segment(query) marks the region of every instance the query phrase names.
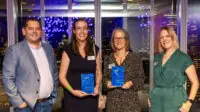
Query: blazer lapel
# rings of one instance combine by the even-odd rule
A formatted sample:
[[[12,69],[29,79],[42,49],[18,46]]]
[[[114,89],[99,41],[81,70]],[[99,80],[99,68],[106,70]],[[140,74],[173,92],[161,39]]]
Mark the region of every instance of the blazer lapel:
[[[34,57],[31,51],[29,46],[28,45],[28,44],[26,40],[23,41],[24,48],[27,53],[28,56],[34,67],[38,74],[39,74],[39,71]]]

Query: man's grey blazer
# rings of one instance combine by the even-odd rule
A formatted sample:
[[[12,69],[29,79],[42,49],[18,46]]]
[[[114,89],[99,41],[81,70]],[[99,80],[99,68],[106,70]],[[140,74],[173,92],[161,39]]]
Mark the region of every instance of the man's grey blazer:
[[[17,44],[10,46],[7,50],[4,58],[3,65],[3,79],[3,85],[11,103],[13,107],[17,107],[25,101],[31,108],[34,108],[34,104],[35,105],[38,98],[38,94],[40,85],[40,76],[39,71],[37,67],[36,62],[26,40],[23,41]],[[53,49],[49,44],[45,43],[41,43],[42,46],[46,54],[49,64],[50,71],[51,71],[54,84],[54,89],[50,96],[49,102],[52,104],[55,102],[57,96],[58,76],[58,72],[57,67],[56,60]]]

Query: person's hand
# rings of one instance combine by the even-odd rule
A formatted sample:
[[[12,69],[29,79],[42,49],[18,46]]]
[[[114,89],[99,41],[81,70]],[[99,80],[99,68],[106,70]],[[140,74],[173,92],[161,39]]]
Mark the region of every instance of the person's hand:
[[[148,97],[148,107],[150,108],[151,107],[151,103]]]
[[[97,85],[94,89],[94,93],[93,96],[95,96],[99,94],[99,87]]]
[[[129,81],[125,83],[122,87],[124,89],[131,89],[129,88],[133,85],[132,81]]]
[[[189,112],[190,109],[192,105],[188,100],[187,102],[183,103],[180,109],[180,112]]]
[[[72,90],[71,93],[75,96],[81,98],[86,97],[84,96],[88,96],[88,94],[82,91],[78,90]]]
[[[20,108],[26,108],[27,107],[27,103],[25,102],[24,102],[19,106],[17,107]]]
[[[111,81],[108,81],[107,84],[107,88],[109,89],[116,88],[114,85],[113,87]]]

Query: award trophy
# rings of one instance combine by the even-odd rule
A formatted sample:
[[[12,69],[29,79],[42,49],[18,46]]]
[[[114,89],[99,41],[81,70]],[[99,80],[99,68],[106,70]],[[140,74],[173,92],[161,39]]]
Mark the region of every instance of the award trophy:
[[[81,85],[82,91],[83,91],[89,94],[93,94],[94,92],[94,74],[81,74]]]
[[[124,67],[120,66],[116,66],[112,67],[112,79],[111,80],[112,86],[120,87],[123,86],[124,82]]]

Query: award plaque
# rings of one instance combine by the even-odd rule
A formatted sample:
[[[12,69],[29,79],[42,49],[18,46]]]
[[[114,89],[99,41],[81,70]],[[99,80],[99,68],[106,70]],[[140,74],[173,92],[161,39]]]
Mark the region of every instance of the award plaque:
[[[82,91],[88,93],[89,94],[93,94],[94,92],[94,74],[81,74],[81,87]]]
[[[112,77],[111,82],[112,80],[112,86],[120,87],[123,86],[124,82],[124,67],[120,66],[115,66],[113,67],[112,68]]]

